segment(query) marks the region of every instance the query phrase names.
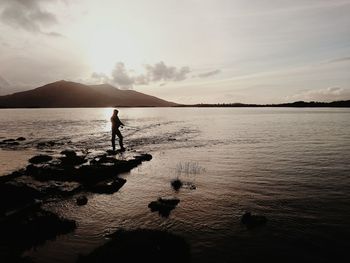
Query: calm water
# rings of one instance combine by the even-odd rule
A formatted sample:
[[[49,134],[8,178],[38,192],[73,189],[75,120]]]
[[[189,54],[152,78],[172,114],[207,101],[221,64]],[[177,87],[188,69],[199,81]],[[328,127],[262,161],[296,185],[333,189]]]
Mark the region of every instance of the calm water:
[[[78,226],[75,232],[57,238],[34,250],[25,253],[38,262],[74,262],[79,254],[85,254],[106,241],[105,235],[119,228],[133,229],[140,228],[162,229],[183,236],[191,244],[192,262],[248,262],[270,258],[286,262],[332,262],[350,248],[350,109],[328,109],[224,108],[169,108],[163,109],[152,108],[120,109],[120,118],[128,125],[123,131],[126,147],[151,153],[154,158],[124,176],[128,181],[120,191],[112,195],[90,195],[88,205],[78,208],[73,199],[62,202],[58,205],[47,205],[47,209],[54,210],[65,217],[77,220]],[[31,109],[27,110],[0,110],[0,138],[27,137],[25,143],[16,151],[0,150],[0,175],[19,165],[33,154],[47,149],[36,149],[37,142],[52,140],[59,144],[51,149],[73,148],[95,150],[107,150],[110,146],[110,117],[113,109]],[[158,197],[177,196],[181,201],[169,218],[163,218],[148,209],[147,204]],[[249,230],[240,224],[240,217],[246,211],[265,215],[269,220],[265,227]],[[185,188],[176,193],[171,188],[170,181],[176,177],[196,185],[196,190]],[[18,162],[14,162],[14,157],[18,156]]]

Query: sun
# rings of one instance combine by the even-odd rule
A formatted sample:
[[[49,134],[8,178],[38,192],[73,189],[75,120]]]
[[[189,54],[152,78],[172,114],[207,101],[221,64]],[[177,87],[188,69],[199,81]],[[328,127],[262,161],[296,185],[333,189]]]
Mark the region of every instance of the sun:
[[[106,28],[98,30],[94,31],[96,32],[91,37],[87,44],[87,53],[90,66],[92,68],[93,72],[107,74],[105,75],[110,75],[114,67],[117,62],[122,62],[129,65],[133,64],[137,61],[138,57],[137,55],[139,50],[138,45],[139,41],[136,40],[134,36],[127,32],[120,30],[118,31]]]

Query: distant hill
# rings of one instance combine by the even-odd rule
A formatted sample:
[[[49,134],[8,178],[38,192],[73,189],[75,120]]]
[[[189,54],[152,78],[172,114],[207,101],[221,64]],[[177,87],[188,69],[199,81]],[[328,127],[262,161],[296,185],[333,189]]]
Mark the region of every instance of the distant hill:
[[[0,108],[31,108],[36,107],[40,108],[69,107],[163,107],[176,106],[177,104],[172,102],[166,101],[153,96],[148,95],[132,90],[121,90],[108,84],[96,85],[88,85],[62,80],[42,86],[38,88],[22,92],[18,92],[10,95],[0,96]]]

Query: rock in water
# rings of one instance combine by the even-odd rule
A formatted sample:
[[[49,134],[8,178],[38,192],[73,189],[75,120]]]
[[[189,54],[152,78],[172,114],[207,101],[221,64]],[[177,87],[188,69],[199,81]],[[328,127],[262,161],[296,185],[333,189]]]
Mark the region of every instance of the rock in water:
[[[112,194],[116,192],[126,183],[126,179],[121,178],[117,178],[113,181],[101,182],[91,186],[88,188],[91,192],[103,194]]]
[[[62,150],[61,154],[64,155],[68,158],[73,158],[77,156],[76,152],[75,151],[70,149],[67,149],[63,151]]]
[[[33,164],[35,164],[44,163],[52,160],[53,158],[51,156],[47,155],[38,155],[36,156],[35,156],[29,159],[29,162]]]
[[[23,141],[27,139],[24,137],[19,137],[15,140],[19,141]]]
[[[245,225],[250,228],[255,227],[261,226],[266,224],[267,220],[268,219],[264,216],[258,215],[253,215],[249,212],[247,212],[242,216],[241,220],[241,223]]]
[[[175,179],[171,181],[171,185],[175,191],[178,191],[183,185],[182,181],[179,179]]]
[[[171,211],[176,208],[177,204],[181,201],[180,200],[175,198],[171,199],[162,198],[158,198],[158,200],[156,201],[152,201],[148,206],[151,210],[152,212],[157,211],[158,211],[159,214],[164,217],[168,217],[169,216]]]
[[[88,201],[88,200],[86,196],[79,196],[76,200],[77,205],[82,206],[82,205],[86,205]]]

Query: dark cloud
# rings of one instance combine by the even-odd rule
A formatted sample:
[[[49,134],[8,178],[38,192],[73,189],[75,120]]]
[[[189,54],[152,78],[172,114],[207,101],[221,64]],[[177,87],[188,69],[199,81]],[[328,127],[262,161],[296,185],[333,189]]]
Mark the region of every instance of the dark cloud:
[[[221,70],[217,69],[218,70],[215,70],[199,74],[198,75],[199,78],[203,78],[219,74],[220,72],[221,74]]]
[[[115,85],[123,89],[131,89],[135,85],[148,85],[152,82],[158,82],[163,81],[159,86],[163,86],[169,81],[181,81],[186,79],[187,75],[190,71],[189,67],[184,67],[178,68],[171,66],[167,66],[164,62],[160,62],[153,65],[144,65],[145,73],[139,75],[135,74],[133,70],[127,70],[123,62],[117,62],[113,70],[110,77],[105,74],[101,73],[93,73],[92,76],[93,79],[100,83],[110,83]]]
[[[20,28],[27,31],[37,33],[42,33],[46,35],[53,36],[59,36],[59,33],[53,32],[46,33],[41,29],[57,24],[57,19],[54,14],[43,9],[41,5],[44,2],[50,2],[47,0],[0,0],[0,19],[3,23],[16,28]]]

